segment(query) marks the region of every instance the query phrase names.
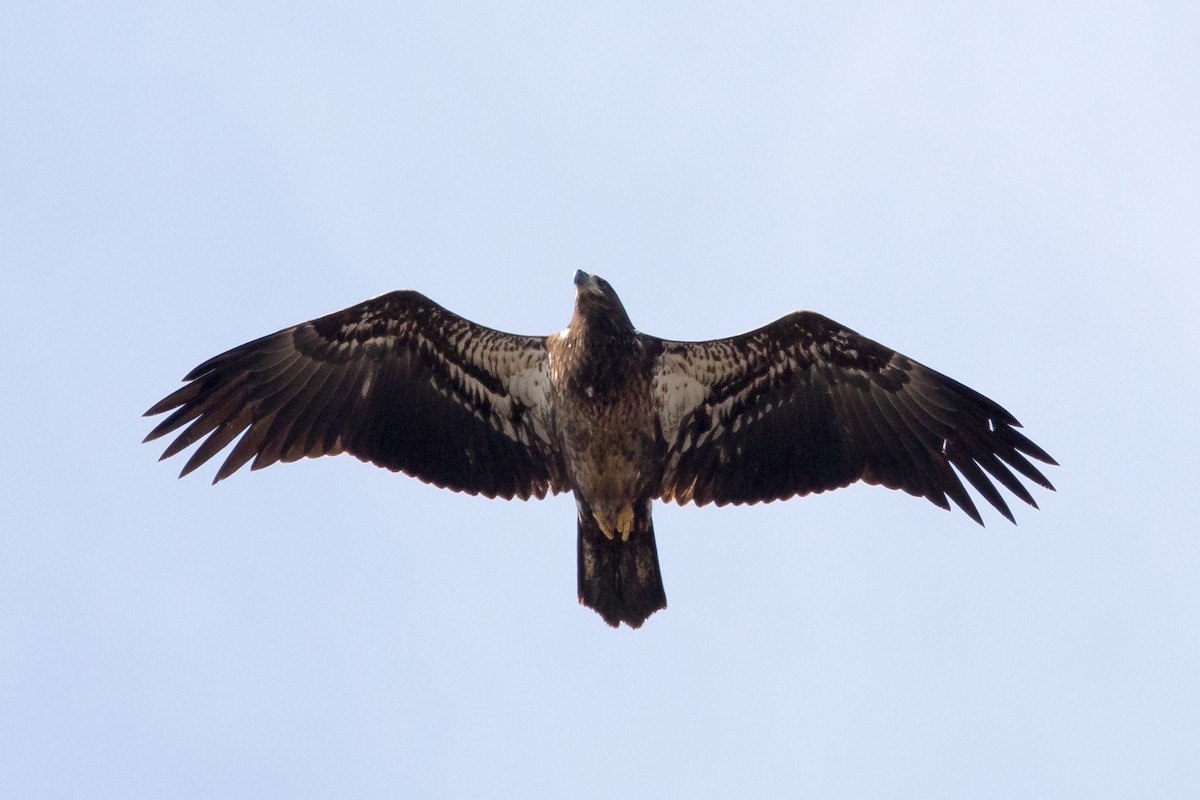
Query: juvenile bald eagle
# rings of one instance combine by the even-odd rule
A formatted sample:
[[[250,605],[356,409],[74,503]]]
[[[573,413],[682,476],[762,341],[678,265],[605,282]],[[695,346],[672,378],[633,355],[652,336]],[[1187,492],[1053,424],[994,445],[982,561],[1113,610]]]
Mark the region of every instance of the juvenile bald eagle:
[[[748,334],[704,342],[669,341],[636,332],[618,296],[604,279],[577,271],[574,314],[565,330],[545,337],[508,334],[477,325],[408,290],[397,291],[244,344],[204,362],[183,378],[188,383],[151,407],[146,416],[173,411],[149,433],[146,442],[185,427],[162,453],[167,458],[204,439],[182,468],[182,478],[238,439],[213,480],[220,481],[250,461],[254,470],[281,461],[343,453],[454,491],[512,499],[572,491],[577,507],[578,598],[614,627],[623,622],[635,628],[666,604],[651,520],[652,500],[721,505],[772,501],[866,482],[905,491],[949,510],[951,500],[981,525],[982,519],[959,474],[1010,521],[1014,517],[992,479],[1033,507],[1037,503],[1012,471],[1048,489],[1054,488],[1027,457],[1052,465],[1054,459],[1018,431],[1017,419],[989,398],[819,314],[799,310]]]

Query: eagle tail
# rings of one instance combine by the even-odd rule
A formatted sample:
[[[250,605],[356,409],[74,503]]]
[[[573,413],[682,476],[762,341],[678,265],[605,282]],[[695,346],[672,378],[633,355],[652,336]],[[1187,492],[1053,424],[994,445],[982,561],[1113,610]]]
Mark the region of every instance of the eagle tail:
[[[610,537],[605,534],[585,503],[579,502],[578,529],[578,594],[580,603],[595,610],[610,626],[617,627],[622,622],[636,629],[654,612],[666,607],[666,598],[661,576],[650,511],[650,501],[646,500],[634,512],[633,530],[625,540],[617,531]]]

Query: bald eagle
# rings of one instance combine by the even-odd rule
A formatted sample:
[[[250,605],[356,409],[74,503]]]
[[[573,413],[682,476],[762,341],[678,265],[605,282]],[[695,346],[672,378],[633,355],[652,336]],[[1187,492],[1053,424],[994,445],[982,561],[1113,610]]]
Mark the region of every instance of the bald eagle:
[[[396,291],[246,343],[202,363],[184,377],[185,385],[148,409],[147,416],[172,412],[147,435],[146,442],[180,430],[161,457],[167,458],[204,439],[182,468],[183,477],[237,440],[214,477],[215,484],[252,460],[251,470],[302,458],[343,453],[451,490],[512,500],[572,491],[577,508],[578,601],[598,612],[609,625],[637,627],[666,604],[651,519],[652,500],[723,505],[774,501],[843,487],[858,481],[902,490],[948,510],[953,502],[982,526],[982,518],[960,475],[1011,522],[1016,520],[993,480],[1032,507],[1037,504],[1014,472],[1049,490],[1053,486],[1030,460],[1057,463],[1018,430],[1018,421],[1000,405],[962,384],[814,312],[797,311],[743,335],[697,343],[665,340],[637,332],[613,288],[599,276],[575,272],[576,304],[568,327],[550,336],[515,335],[490,329],[451,313],[413,290]]]

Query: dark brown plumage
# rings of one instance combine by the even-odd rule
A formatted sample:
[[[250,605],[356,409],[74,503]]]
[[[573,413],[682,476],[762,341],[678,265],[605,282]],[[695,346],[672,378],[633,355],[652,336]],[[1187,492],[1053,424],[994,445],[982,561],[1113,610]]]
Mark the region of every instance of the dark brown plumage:
[[[923,497],[945,509],[953,502],[982,525],[982,517],[956,471],[1009,520],[1014,516],[993,480],[1033,507],[1037,504],[1016,474],[1050,490],[1052,486],[1030,459],[1055,464],[1049,455],[1018,431],[1013,415],[976,391],[813,312],[795,312],[753,332],[708,342],[674,342],[638,333],[607,281],[579,271],[574,315],[565,331],[545,337],[510,335],[465,321],[414,291],[397,291],[247,343],[206,361],[187,375],[185,385],[146,411],[147,416],[170,412],[145,439],[149,441],[179,430],[163,459],[201,441],[180,474],[187,474],[237,440],[213,482],[239,469],[341,452],[458,492],[523,499],[572,490],[577,504],[579,599],[613,625],[637,626],[665,604],[650,509],[654,499],[717,505],[763,502],[837,488],[861,480]]]

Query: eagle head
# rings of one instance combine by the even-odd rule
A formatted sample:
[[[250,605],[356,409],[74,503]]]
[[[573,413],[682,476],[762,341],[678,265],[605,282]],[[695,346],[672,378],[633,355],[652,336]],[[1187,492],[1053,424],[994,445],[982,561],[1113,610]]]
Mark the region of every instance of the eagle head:
[[[573,277],[576,290],[575,318],[587,321],[588,326],[602,324],[606,327],[614,327],[631,331],[633,327],[620,299],[609,283],[605,279],[578,269]]]

